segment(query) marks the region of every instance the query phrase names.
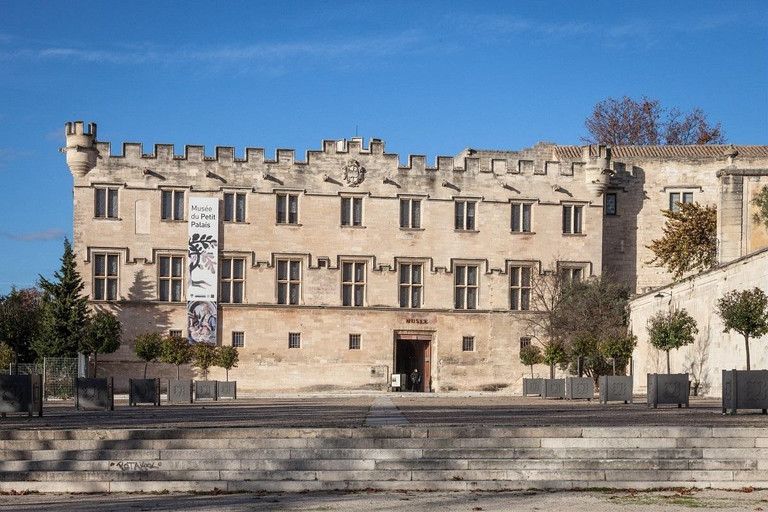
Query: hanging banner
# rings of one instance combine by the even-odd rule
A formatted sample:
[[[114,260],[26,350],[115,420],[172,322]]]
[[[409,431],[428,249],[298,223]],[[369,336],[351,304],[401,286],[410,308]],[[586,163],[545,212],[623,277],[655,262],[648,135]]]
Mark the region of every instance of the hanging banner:
[[[189,270],[187,295],[188,329],[188,338],[191,343],[202,343],[217,344],[218,239],[218,226],[219,200],[215,198],[189,196],[188,229],[189,240],[188,245],[188,266]]]

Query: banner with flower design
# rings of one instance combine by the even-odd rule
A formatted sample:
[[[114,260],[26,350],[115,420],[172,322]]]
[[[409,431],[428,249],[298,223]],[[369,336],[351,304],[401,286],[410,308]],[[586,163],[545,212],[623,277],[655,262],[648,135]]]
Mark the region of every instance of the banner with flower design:
[[[189,201],[188,230],[189,239],[188,248],[188,286],[187,290],[188,334],[190,343],[202,343],[217,344],[217,301],[218,277],[219,199],[210,197],[190,196]]]

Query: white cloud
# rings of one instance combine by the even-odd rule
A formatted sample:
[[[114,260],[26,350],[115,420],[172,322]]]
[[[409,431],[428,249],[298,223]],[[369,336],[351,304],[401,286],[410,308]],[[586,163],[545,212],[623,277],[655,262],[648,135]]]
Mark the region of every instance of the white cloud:
[[[28,242],[37,241],[59,240],[64,238],[66,234],[63,230],[54,228],[23,233],[18,233],[0,232],[0,236],[11,240]]]

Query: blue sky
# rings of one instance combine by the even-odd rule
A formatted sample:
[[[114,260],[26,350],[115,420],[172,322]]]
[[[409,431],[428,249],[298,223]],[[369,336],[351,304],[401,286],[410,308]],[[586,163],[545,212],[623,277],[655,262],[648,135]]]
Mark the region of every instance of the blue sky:
[[[579,144],[584,120],[596,102],[607,97],[647,95],[683,109],[701,106],[713,120],[721,121],[730,143],[768,144],[768,2],[478,2],[151,2],[0,2],[0,171],[5,205],[0,235],[4,250],[0,270],[0,294],[13,285],[32,286],[40,272],[47,276],[58,266],[63,236],[71,236],[71,178],[61,153],[64,122],[80,119],[99,123],[99,138],[117,145],[124,141],[177,144],[205,144],[210,154],[216,145],[265,147],[270,155],[276,147],[318,148],[322,139],[359,135],[383,138],[390,152],[426,154],[431,162],[437,154],[455,154],[466,146],[517,149],[541,140]]]

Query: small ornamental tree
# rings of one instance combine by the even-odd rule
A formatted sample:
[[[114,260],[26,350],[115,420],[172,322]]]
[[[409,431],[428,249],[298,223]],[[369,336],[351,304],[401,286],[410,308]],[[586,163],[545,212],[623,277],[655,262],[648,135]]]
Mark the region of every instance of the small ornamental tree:
[[[221,346],[217,351],[217,357],[216,366],[224,368],[226,373],[226,381],[228,381],[228,374],[229,370],[237,366],[239,359],[237,348],[230,346]]]
[[[726,333],[733,329],[745,338],[746,358],[746,369],[750,371],[750,358],[749,339],[762,336],[768,332],[768,296],[759,288],[755,287],[751,290],[731,291],[719,299],[717,306],[718,312],[724,323]]]
[[[160,361],[167,364],[172,364],[176,366],[177,370],[177,379],[180,379],[180,365],[191,363],[192,357],[192,347],[187,339],[179,336],[168,336],[163,339],[161,345]]]
[[[543,354],[543,361],[550,366],[550,378],[554,378],[555,366],[560,363],[564,363],[568,361],[568,353],[563,343],[553,340],[546,344]]]
[[[717,262],[717,214],[715,206],[703,206],[696,203],[678,203],[678,211],[666,210],[662,212],[667,221],[663,229],[663,235],[660,239],[652,241],[648,248],[654,253],[654,257],[647,263],[666,268],[673,276],[676,281],[689,271],[704,271],[714,266]]]
[[[0,298],[0,341],[10,347],[14,353],[14,362],[18,364],[20,360],[29,361],[32,355],[31,342],[39,333],[41,303],[40,294],[36,289],[12,289],[8,295]]]
[[[531,373],[531,379],[534,376],[533,371],[533,367],[534,365],[543,363],[543,356],[540,347],[530,344],[521,348],[519,356],[522,364],[530,367]]]
[[[98,311],[88,322],[84,334],[79,343],[78,349],[81,353],[94,356],[94,362],[93,377],[97,377],[98,354],[107,354],[115,352],[120,347],[122,330],[121,324],[114,314],[106,311]]]
[[[649,342],[656,348],[666,352],[667,373],[671,374],[670,365],[670,351],[693,343],[698,330],[696,322],[688,313],[685,309],[676,309],[666,312],[660,312],[649,319],[647,328],[649,333]]]
[[[752,200],[752,204],[757,207],[757,211],[754,215],[754,220],[756,223],[761,224],[768,230],[768,185],[764,185],[756,197]]]
[[[3,342],[0,342],[0,370],[7,369],[11,363],[13,363],[15,355],[13,349],[7,344]]]
[[[613,370],[613,375],[616,375],[616,362],[620,361],[621,367],[626,366],[626,362],[630,359],[637,343],[637,339],[635,335],[628,334],[623,336],[610,336],[603,339],[599,345],[599,350],[603,356],[612,360]]]
[[[146,379],[148,363],[157,361],[161,353],[162,337],[159,333],[153,332],[140,334],[135,341],[135,352],[138,357],[145,362],[144,371],[144,378]]]
[[[205,380],[207,380],[209,368],[217,363],[217,353],[218,351],[216,346],[205,343],[197,343],[192,346],[192,357],[193,365],[201,370]]]

